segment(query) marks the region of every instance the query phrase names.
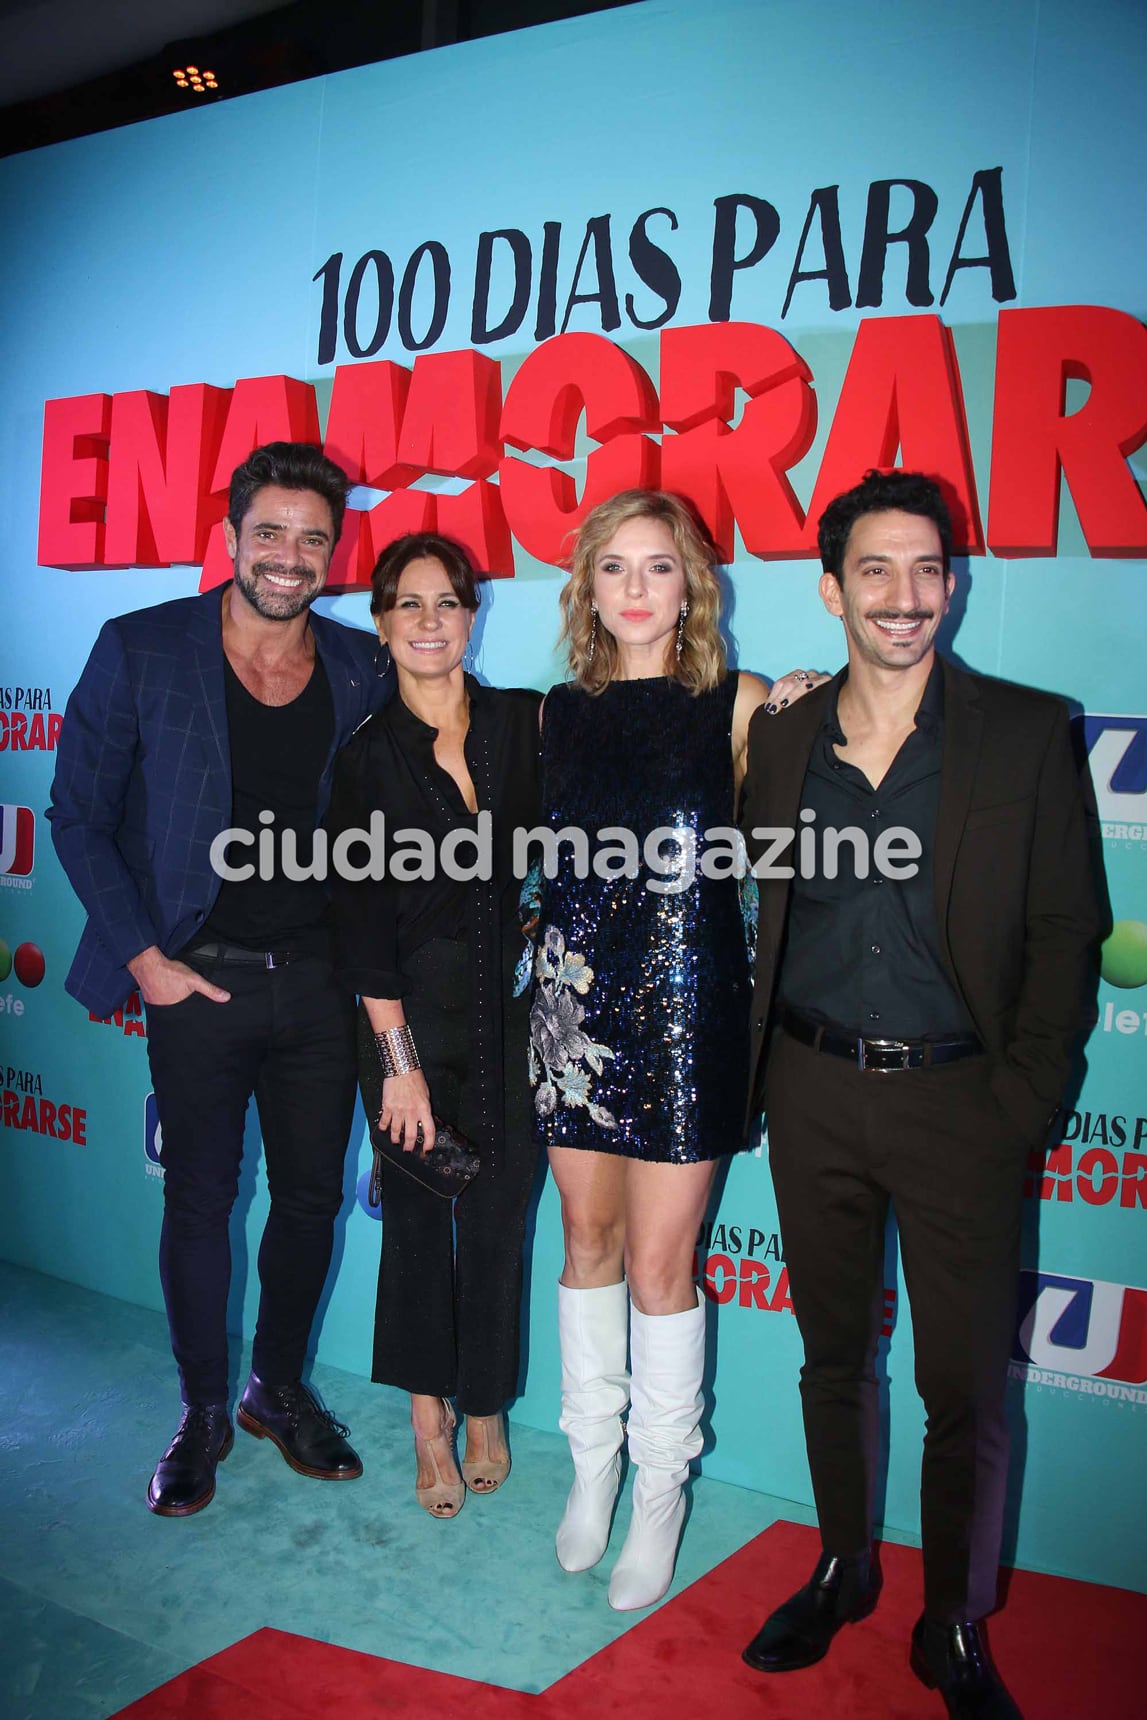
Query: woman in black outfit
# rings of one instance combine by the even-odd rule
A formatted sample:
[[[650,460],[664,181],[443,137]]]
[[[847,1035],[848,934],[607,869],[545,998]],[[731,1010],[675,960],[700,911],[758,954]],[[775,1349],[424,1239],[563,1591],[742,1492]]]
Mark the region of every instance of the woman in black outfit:
[[[401,1071],[384,1078],[379,1126],[407,1148],[435,1140],[432,1112],[458,1129],[479,1152],[482,1168],[453,1204],[392,1169],[383,1171],[382,1242],[372,1378],[410,1391],[418,1465],[416,1497],[433,1516],[455,1516],[466,1494],[454,1456],[452,1396],[466,1419],[465,1483],[474,1493],[495,1491],[510,1468],[501,1408],[517,1389],[522,1239],[536,1163],[527,1075],[528,997],[512,997],[515,966],[523,947],[517,914],[519,887],[512,865],[512,830],[536,824],[540,806],[538,694],[484,688],[462,666],[478,603],[476,577],[462,549],[433,534],[400,538],[383,552],[372,576],[371,614],[397,668],[398,695],[358,730],[338,762],[328,825],[332,836],[347,828],[369,830],[372,811],[384,813],[388,876],[380,882],[334,879],[337,972],[360,996],[369,1024],[362,1053]],[[442,864],[442,840],[452,832],[482,832],[491,823],[492,877],[455,882]],[[411,852],[411,830],[424,831],[434,843],[434,876],[406,880],[389,875],[396,850]],[[458,842],[457,861],[467,868],[478,853],[472,840]]]

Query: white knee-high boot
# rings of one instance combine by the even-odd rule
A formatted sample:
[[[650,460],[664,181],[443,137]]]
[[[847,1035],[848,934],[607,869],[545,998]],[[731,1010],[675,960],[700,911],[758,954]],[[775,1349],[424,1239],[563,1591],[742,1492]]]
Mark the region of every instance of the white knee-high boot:
[[[573,1573],[597,1565],[605,1550],[619,1481],[623,1430],[621,1417],[629,1398],[629,1377],[626,1367],[629,1301],[626,1283],[583,1290],[558,1285],[559,1331],[562,1372],[562,1411],[559,1425],[568,1437],[576,1475],[556,1537],[556,1555],[563,1569]]]
[[[634,1307],[631,1320],[632,1379],[628,1439],[630,1458],[636,1469],[631,1526],[609,1583],[609,1604],[619,1611],[650,1606],[664,1595],[670,1583],[685,1510],[682,1488],[688,1475],[690,1459],[698,1455],[703,1444],[699,1424],[703,1403],[701,1388],[705,1351],[705,1304],[699,1293],[695,1309],[669,1315],[647,1316]]]

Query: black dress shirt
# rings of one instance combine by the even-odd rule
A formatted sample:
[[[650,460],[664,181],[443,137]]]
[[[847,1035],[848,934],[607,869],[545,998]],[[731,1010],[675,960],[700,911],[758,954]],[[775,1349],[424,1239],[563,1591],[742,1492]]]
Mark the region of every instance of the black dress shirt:
[[[944,965],[937,925],[933,886],[934,836],[939,797],[943,734],[943,684],[938,659],[927,682],[911,734],[906,738],[878,787],[833,750],[848,743],[839,723],[835,693],[813,745],[802,792],[802,810],[816,814],[811,826],[817,836],[815,876],[805,878],[792,852],[786,859],[796,865],[778,993],[781,1003],[849,1034],[874,1038],[941,1039],[974,1033],[973,1023]],[[913,832],[922,848],[913,878],[882,876],[871,853],[880,831],[893,826]],[[840,845],[836,878],[826,877],[823,862],[823,832],[857,827],[868,833],[869,867],[860,878],[850,842]]]
[[[365,998],[398,999],[411,990],[405,967],[411,955],[431,938],[461,940],[467,947],[468,1088],[475,1117],[486,1119],[476,1145],[498,1164],[504,1147],[504,1011],[506,978],[523,943],[516,916],[520,885],[513,868],[513,837],[516,826],[534,827],[541,816],[539,693],[488,689],[466,676],[470,721],[463,751],[481,813],[489,812],[492,823],[492,876],[462,883],[435,866],[434,877],[355,882],[333,877],[336,978]],[[388,847],[399,830],[425,830],[440,858],[442,839],[455,830],[477,830],[477,815],[469,811],[452,776],[439,765],[432,750],[438,731],[415,716],[398,695],[358,730],[338,760],[327,825],[332,837],[346,828],[369,829],[371,811],[380,810],[386,818]],[[468,844],[463,864],[474,858]]]
[[[363,996],[393,999],[406,995],[405,964],[411,954],[430,938],[465,939],[476,930],[475,916],[493,917],[499,940],[518,937],[517,907],[520,884],[513,871],[513,831],[516,825],[532,828],[540,818],[540,695],[530,690],[491,690],[467,676],[471,720],[463,751],[482,811],[490,811],[493,825],[493,877],[486,886],[454,881],[437,866],[434,879],[347,882],[334,877],[336,972],[346,985]],[[327,826],[332,836],[348,828],[368,829],[372,810],[381,810],[386,818],[387,856],[394,852],[396,831],[404,829],[426,830],[439,852],[442,839],[454,829],[476,830],[476,816],[468,811],[454,778],[438,764],[433,751],[437,730],[418,719],[397,696],[359,729],[338,759]]]

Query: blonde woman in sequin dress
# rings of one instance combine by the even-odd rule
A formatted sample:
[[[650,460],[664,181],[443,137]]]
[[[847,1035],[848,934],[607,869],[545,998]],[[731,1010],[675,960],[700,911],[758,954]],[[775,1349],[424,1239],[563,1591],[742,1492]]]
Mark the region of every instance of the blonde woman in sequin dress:
[[[713,826],[732,832],[751,715],[771,696],[759,678],[727,670],[719,628],[720,592],[710,550],[684,503],[665,493],[636,490],[622,493],[590,512],[579,532],[561,602],[571,679],[548,693],[543,710],[543,822],[554,829],[631,831],[641,846],[651,831],[663,831],[656,869],[624,867],[621,848],[582,877],[570,844],[560,846],[558,871],[543,888],[531,1023],[530,1069],[538,1128],[561,1196],[566,1261],[558,1288],[563,1428],[570,1441],[576,1476],[557,1534],[557,1559],[567,1571],[587,1570],[604,1556],[617,1492],[626,1403],[629,1453],[636,1472],[631,1525],[610,1581],[609,1604],[624,1611],[653,1604],[669,1586],[685,1509],[682,1486],[699,1450],[706,1311],[692,1277],[693,1250],[719,1158],[739,1147],[748,1061],[751,978],[740,885],[735,875],[707,877],[701,866]],[[802,672],[774,688],[773,700],[791,699],[815,680]]]

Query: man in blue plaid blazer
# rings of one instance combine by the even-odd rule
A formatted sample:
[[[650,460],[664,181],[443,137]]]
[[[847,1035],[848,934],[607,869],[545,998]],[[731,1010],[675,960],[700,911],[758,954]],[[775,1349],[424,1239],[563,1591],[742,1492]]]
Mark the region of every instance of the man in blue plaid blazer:
[[[332,981],[325,887],[311,852],[328,801],[334,758],[351,734],[393,691],[374,636],[311,614],[340,534],[349,484],[344,471],[308,444],[274,443],[256,450],[233,474],[224,531],[236,576],[224,589],[155,606],[105,623],[66,710],[49,813],[56,852],[89,917],[65,986],[91,1012],[106,1017],[138,986],[147,1008],[149,1058],[161,1129],[166,1192],[159,1265],[185,1408],[178,1431],[151,1479],[147,1503],[161,1516],[188,1516],[211,1503],[217,1465],[231,1449],[226,1309],[230,1279],[229,1220],[238,1185],[246,1109],[255,1094],[272,1202],[259,1253],[261,1295],[250,1376],[237,1413],[241,1427],[276,1444],[294,1470],[321,1479],[353,1478],[362,1472],[345,1430],[300,1380],[310,1331],[329,1266],[354,1097],[353,1003]]]

